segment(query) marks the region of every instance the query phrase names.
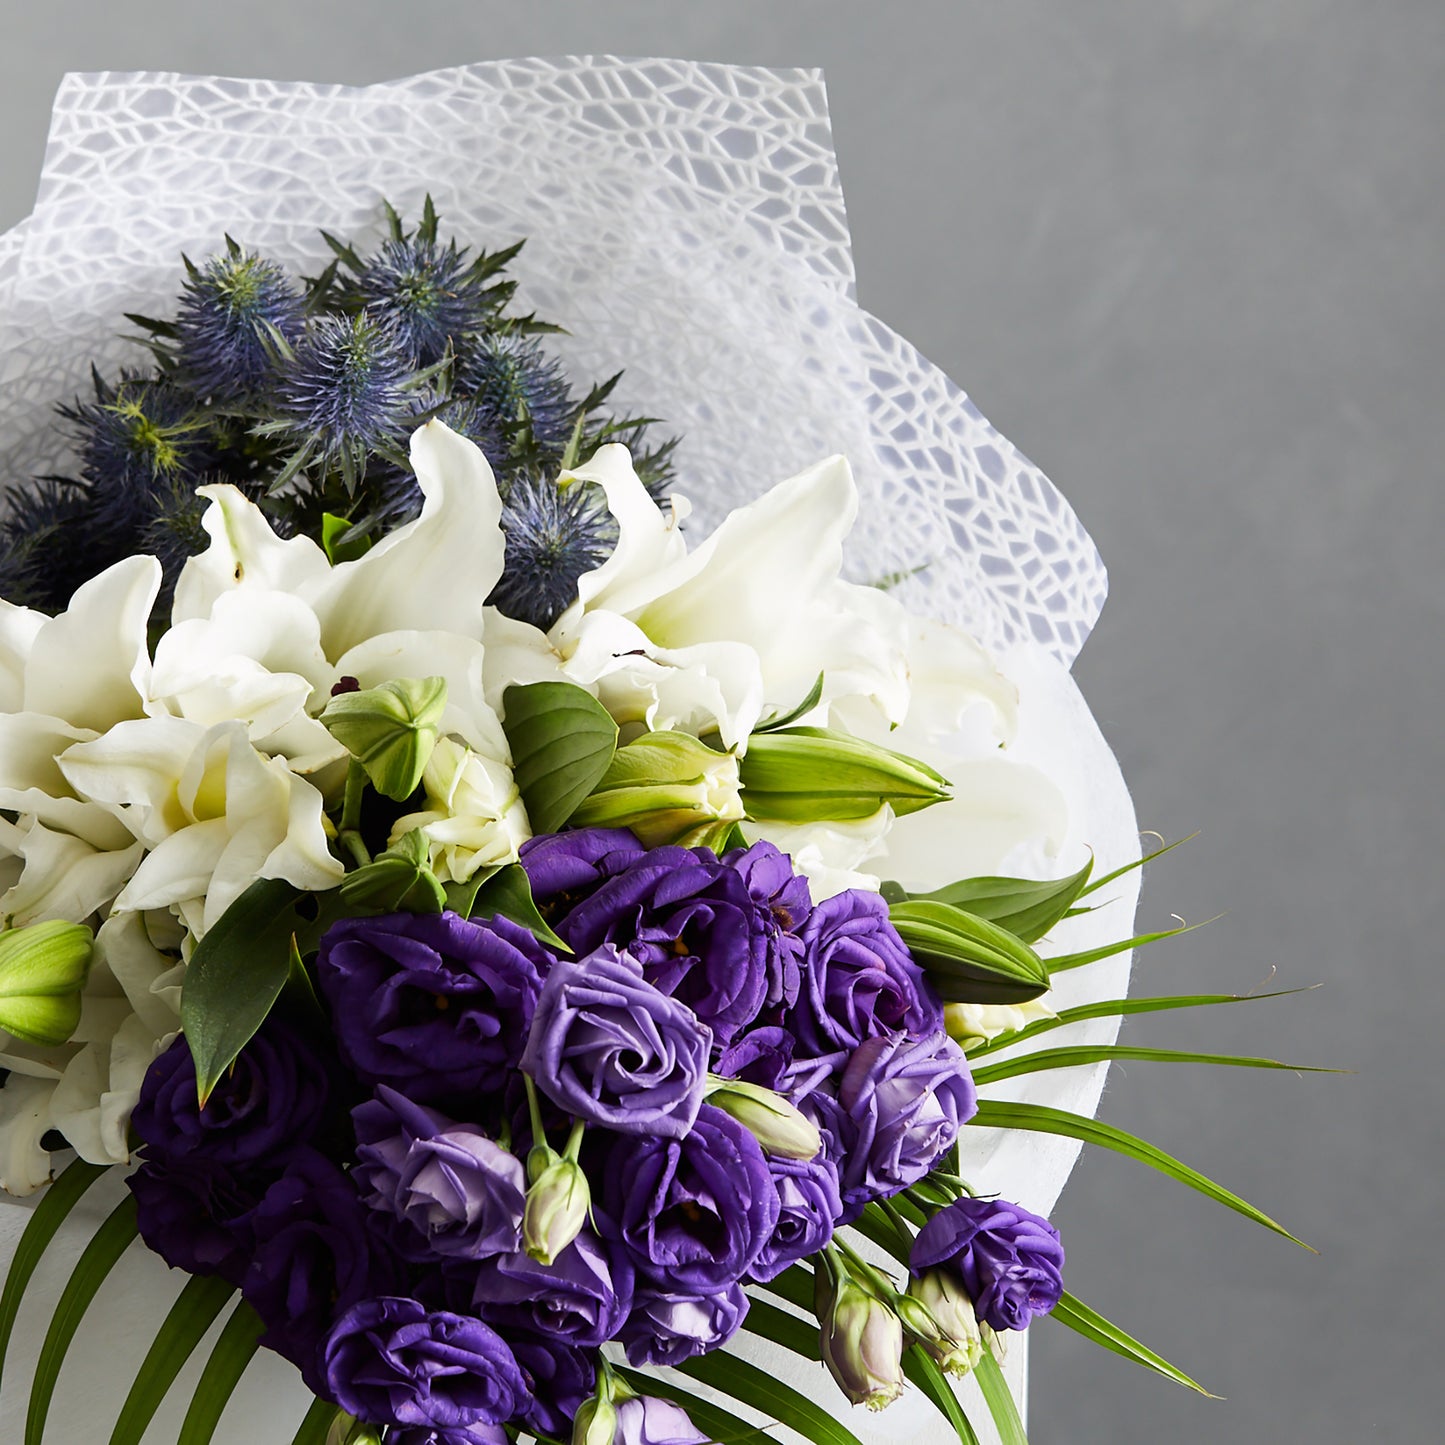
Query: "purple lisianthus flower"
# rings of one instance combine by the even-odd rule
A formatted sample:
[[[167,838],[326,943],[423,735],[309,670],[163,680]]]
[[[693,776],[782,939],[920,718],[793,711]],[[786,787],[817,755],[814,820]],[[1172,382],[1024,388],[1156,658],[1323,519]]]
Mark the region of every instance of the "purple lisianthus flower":
[[[558,1438],[567,1438],[576,1412],[595,1387],[596,1371],[591,1353],[560,1340],[509,1330],[508,1340],[532,1396],[521,1418],[532,1428]]]
[[[773,1234],[779,1215],[779,1200],[765,1156],[751,1132],[717,1107],[703,1104],[691,1133],[681,1140],[643,1136],[618,1141],[607,1163],[605,1192],[607,1210],[641,1278],[659,1288],[699,1293],[723,1290],[746,1275]]]
[[[1061,1298],[1064,1254],[1058,1231],[1048,1220],[1008,1201],[963,1198],[936,1213],[917,1235],[910,1257],[910,1268],[916,1273],[941,1264],[957,1271],[980,1319],[996,1330],[1024,1330],[1034,1315],[1050,1312]]]
[[[520,1252],[483,1261],[476,1277],[474,1302],[485,1317],[505,1328],[517,1326],[549,1339],[585,1348],[597,1347],[614,1336],[632,1306],[635,1272],[622,1250],[609,1246],[587,1227],[547,1267]]]
[[[526,1187],[523,1163],[471,1125],[455,1123],[437,1111],[415,1103],[385,1085],[377,1085],[376,1097],[353,1110],[358,1162],[351,1175],[366,1205],[391,1213],[411,1227],[394,1235],[401,1253],[420,1262],[430,1262],[436,1255],[475,1258],[518,1250]]]
[[[831,1241],[836,1222],[842,1213],[837,1165],[824,1153],[812,1160],[794,1160],[772,1155],[767,1160],[779,1198],[780,1210],[774,1232],[749,1270],[750,1278],[763,1282],[770,1281],[791,1264],[815,1254]]]
[[[527,1388],[514,1358],[502,1338],[479,1319],[439,1311],[431,1312],[413,1298],[381,1295],[342,1311],[324,1344],[322,1362],[326,1395],[358,1418],[374,1422],[442,1431],[463,1431],[478,1424],[501,1424],[527,1406]]]
[[[655,1397],[639,1396],[618,1404],[613,1445],[708,1445],[709,1437],[697,1430],[684,1410],[679,1406]]]
[[[889,920],[887,903],[876,893],[850,889],[816,906],[801,932],[806,951],[803,991],[790,1020],[804,1045],[814,1054],[827,1054],[839,1049],[852,1049],[876,1034],[902,1030],[919,1037],[943,1030],[942,1002]]]
[[[632,1310],[619,1335],[632,1365],[677,1365],[684,1360],[720,1347],[739,1330],[747,1313],[750,1301],[739,1283],[703,1296],[650,1289],[639,1291],[635,1297]]]
[[[146,1162],[125,1181],[136,1199],[138,1230],[145,1244],[169,1265],[195,1275],[215,1275],[238,1287],[248,1266],[254,1241],[250,1219],[271,1176],[257,1180],[237,1177],[215,1165],[161,1164]]]
[[[626,829],[592,828],[532,837],[521,845],[520,860],[527,874],[534,899],[539,905],[554,905],[547,911],[558,916],[610,878],[623,871],[645,849],[636,837]]]
[[[714,1071],[722,1077],[737,1078],[763,1087],[780,1090],[792,1064],[795,1037],[789,1030],[780,1026],[766,1026],[749,1030],[720,1053]]]
[[[150,1162],[194,1168],[213,1164],[236,1172],[267,1170],[278,1174],[293,1151],[310,1141],[325,1124],[334,1093],[334,1072],[313,1041],[285,1019],[273,1013],[216,1084],[203,1109],[199,1108],[195,1067],[188,1042],[180,1036],[148,1068],[131,1121]]]
[[[868,1040],[853,1052],[838,1084],[837,1106],[843,1118],[825,1113],[819,1129],[830,1128],[842,1137],[841,1155],[837,1155],[846,1220],[855,1219],[870,1200],[890,1196],[922,1179],[953,1144],[960,1128],[977,1110],[977,1099],[966,1058],[956,1043],[942,1032],[919,1039],[903,1034],[882,1035]]]
[[[647,982],[637,961],[607,945],[578,960],[557,960],[543,985],[520,1066],[552,1101],[572,1115],[614,1130],[680,1138],[693,1126],[706,1082],[712,1035],[688,1007]]]
[[[500,916],[482,925],[449,912],[346,919],[330,928],[323,938],[317,964],[318,982],[329,1004],[341,1053],[354,1070],[369,1081],[391,1083],[411,1098],[431,1102],[499,1090],[515,1067],[550,957],[530,932]]]
[[[336,1165],[313,1149],[295,1154],[283,1176],[271,1186],[251,1218],[256,1247],[242,1284],[243,1294],[267,1327],[261,1342],[294,1363],[313,1392],[322,1388],[319,1351],[338,1312],[400,1283],[397,1264],[377,1248],[366,1226],[366,1212],[350,1180]]]
[[[389,1445],[430,1445],[510,1445],[511,1437],[502,1425],[479,1422],[455,1429],[444,1429],[433,1427],[414,1427],[388,1431],[386,1438]]]

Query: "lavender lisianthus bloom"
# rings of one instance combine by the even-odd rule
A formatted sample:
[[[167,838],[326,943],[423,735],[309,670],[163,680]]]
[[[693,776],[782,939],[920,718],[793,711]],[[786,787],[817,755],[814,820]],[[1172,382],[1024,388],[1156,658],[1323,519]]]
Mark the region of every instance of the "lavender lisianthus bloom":
[[[391,1083],[411,1098],[431,1103],[500,1089],[516,1066],[549,957],[529,931],[500,917],[480,925],[449,912],[346,919],[330,928],[323,938],[317,964],[318,981],[330,1008],[339,1048],[348,1064],[367,1081]]]
[[[638,1396],[617,1405],[617,1417],[612,1445],[708,1445],[709,1437],[698,1430],[681,1407],[656,1397]]]
[[[779,1216],[774,1231],[750,1269],[748,1277],[761,1282],[771,1281],[791,1264],[818,1253],[831,1240],[836,1222],[842,1213],[837,1164],[824,1153],[811,1160],[797,1160],[769,1155],[768,1162],[779,1198]]]
[[[607,945],[576,960],[557,960],[541,989],[520,1066],[552,1101],[570,1114],[617,1131],[681,1138],[693,1126],[705,1086],[712,1036],[689,1007],[645,981],[640,964]]]
[[[419,1301],[401,1296],[380,1296],[363,1301],[340,1313],[322,1348],[322,1373],[327,1395],[356,1417],[372,1422],[443,1431],[462,1431],[479,1424],[501,1424],[527,1405],[526,1385],[510,1349],[495,1331],[478,1319],[442,1311],[429,1312]]]
[[[768,842],[760,841],[748,847],[730,851],[722,860],[743,879],[753,901],[768,912],[766,924],[779,961],[773,975],[777,986],[769,994],[766,1004],[791,1006],[798,996],[805,948],[800,934],[814,907],[807,878],[795,872],[790,858]]]
[[[882,1035],[868,1040],[851,1055],[838,1086],[838,1104],[852,1130],[839,1161],[845,1218],[855,1218],[870,1200],[889,1196],[921,1180],[955,1142],[960,1127],[977,1111],[976,1094],[965,1056],[956,1043],[941,1032],[918,1040],[903,1034]]]
[[[618,1141],[607,1162],[605,1193],[607,1211],[642,1280],[664,1289],[702,1292],[725,1289],[746,1275],[773,1234],[779,1215],[779,1199],[766,1158],[752,1133],[718,1108],[703,1104],[691,1133],[681,1140],[641,1136]]]
[[[1009,1201],[963,1198],[939,1211],[921,1230],[911,1250],[910,1267],[916,1274],[939,1265],[956,1270],[980,1320],[996,1330],[1025,1330],[1033,1316],[1050,1312],[1061,1298],[1064,1254],[1058,1231],[1049,1221]]]
[[[590,828],[532,837],[520,846],[520,860],[528,876],[534,900],[555,918],[560,918],[579,900],[588,896],[606,880],[624,871],[645,849],[638,839],[627,829]]]
[[[366,1211],[346,1174],[319,1152],[307,1148],[293,1157],[284,1175],[270,1188],[250,1219],[256,1246],[241,1286],[245,1297],[267,1328],[261,1342],[294,1363],[313,1392],[322,1388],[319,1353],[336,1314],[370,1296],[384,1293],[401,1282],[397,1262],[378,1249],[366,1226]]]
[[[389,1430],[386,1437],[388,1445],[510,1445],[511,1438],[503,1425],[477,1422],[467,1426],[451,1429],[432,1427],[414,1427]]]
[[[609,1245],[586,1227],[547,1267],[523,1253],[494,1257],[482,1262],[475,1280],[474,1301],[481,1314],[503,1328],[519,1327],[549,1339],[584,1348],[597,1347],[613,1337],[632,1306],[635,1273],[623,1250]]]
[[[722,1077],[739,1079],[767,1088],[782,1090],[793,1061],[795,1036],[784,1027],[774,1025],[752,1029],[739,1037],[719,1054],[714,1071]]]
[[[401,1219],[410,1227],[394,1234],[399,1249],[408,1257],[427,1263],[437,1255],[476,1258],[518,1250],[526,1186],[522,1162],[473,1126],[453,1122],[437,1111],[415,1103],[386,1085],[377,1085],[376,1096],[353,1110],[358,1162],[351,1175],[366,1204]]]
[[[531,1395],[521,1418],[532,1428],[557,1438],[567,1438],[574,1415],[595,1387],[596,1371],[592,1355],[587,1351],[555,1338],[546,1338],[508,1329],[507,1337]]]
[[[815,1055],[856,1047],[866,1039],[885,1032],[901,1030],[924,1036],[944,1029],[942,1003],[889,920],[887,903],[876,893],[850,889],[816,906],[800,933],[806,950],[803,991],[789,1019],[805,1046]]]
[[[293,1151],[311,1140],[325,1124],[335,1090],[334,1071],[313,1041],[283,1017],[273,1014],[244,1048],[233,1065],[216,1084],[203,1110],[199,1107],[195,1067],[188,1043],[182,1036],[154,1060],[147,1071],[131,1121],[150,1161],[196,1168],[211,1164],[235,1171],[270,1170],[278,1174]]]
[[[739,1283],[720,1291],[699,1295],[650,1289],[639,1291],[634,1298],[632,1311],[618,1335],[632,1365],[673,1365],[721,1346],[737,1332],[746,1316],[750,1301]]]
[[[138,1230],[145,1244],[172,1268],[180,1268],[193,1275],[215,1275],[238,1287],[246,1271],[254,1242],[250,1220],[271,1177],[239,1177],[216,1165],[161,1164],[146,1162],[126,1179],[127,1186],[136,1199]]]

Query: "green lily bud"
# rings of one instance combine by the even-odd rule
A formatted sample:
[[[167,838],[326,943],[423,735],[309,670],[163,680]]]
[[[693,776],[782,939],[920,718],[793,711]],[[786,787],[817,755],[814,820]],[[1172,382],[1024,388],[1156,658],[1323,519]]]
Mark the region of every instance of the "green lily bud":
[[[677,731],[649,732],[617,750],[603,778],[569,819],[574,826],[628,827],[648,847],[677,843],[686,844],[744,816],[739,791],[738,760],[734,755],[713,750],[694,737]]]
[[[447,696],[446,680],[438,676],[421,679],[399,679],[368,689],[333,696],[319,718],[329,731],[359,761],[376,790],[392,800],[403,801],[416,789],[436,742]]]
[[[617,1427],[617,1411],[610,1397],[599,1394],[585,1400],[574,1416],[571,1445],[613,1445]]]
[[[340,1413],[332,1422],[326,1435],[326,1445],[382,1445],[382,1428],[357,1419],[346,1413]]]
[[[43,1046],[56,1046],[69,1041],[80,1021],[82,991],[91,965],[93,940],[90,930],[82,925],[54,920],[0,932],[0,1028],[19,1040]]]
[[[818,1128],[792,1104],[773,1090],[738,1079],[726,1079],[710,1075],[705,1100],[746,1126],[767,1153],[791,1159],[810,1160],[816,1157],[823,1145]]]
[[[888,917],[917,963],[925,971],[947,1003],[1021,1004],[1046,993],[1051,985],[1047,965],[1034,949],[1015,935],[993,923],[950,904],[921,899],[891,903]]]
[[[740,764],[744,808],[749,819],[797,824],[821,821],[842,821],[869,817],[887,803],[899,817],[950,798],[949,781],[921,761],[837,731],[809,726],[753,734]]]
[[[341,885],[340,893],[350,911],[389,913],[403,912],[436,913],[444,911],[447,901],[445,889],[430,868],[430,845],[422,831],[415,828],[371,862],[349,873]]]
[[[983,1355],[983,1342],[973,1303],[964,1290],[957,1276],[941,1269],[931,1269],[911,1284],[905,1299],[911,1298],[926,1312],[940,1334],[934,1339],[919,1331],[914,1331],[923,1347],[945,1373],[961,1377],[971,1372]]]
[[[897,1399],[903,1388],[902,1357],[904,1341],[902,1325],[897,1314],[849,1277],[839,1280],[830,1311],[822,1323],[821,1352],[826,1366],[849,1401],[878,1411]]]
[[[543,1169],[529,1188],[525,1200],[522,1230],[523,1246],[528,1256],[545,1266],[550,1266],[556,1257],[576,1239],[588,1217],[591,1201],[588,1182],[580,1166],[565,1156],[557,1155],[552,1163]]]

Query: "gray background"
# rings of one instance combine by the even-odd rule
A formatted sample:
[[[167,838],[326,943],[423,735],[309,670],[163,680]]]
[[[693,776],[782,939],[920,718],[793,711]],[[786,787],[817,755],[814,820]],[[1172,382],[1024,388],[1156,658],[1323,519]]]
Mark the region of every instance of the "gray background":
[[[1089,526],[1112,571],[1112,600],[1075,670],[1131,781],[1143,827],[1202,837],[1151,870],[1140,921],[1228,916],[1140,958],[1136,990],[1155,992],[1324,984],[1291,1000],[1135,1022],[1127,1039],[1357,1068],[1349,1079],[1142,1065],[1114,1071],[1102,1111],[1251,1198],[1321,1250],[1313,1258],[1127,1160],[1086,1157],[1058,1209],[1074,1290],[1230,1400],[1200,1401],[1043,1323],[1034,1332],[1033,1437],[1041,1444],[1439,1440],[1441,1095],[1436,1048],[1441,1029],[1441,583],[1435,566],[1445,530],[1437,467],[1444,445],[1445,8],[1436,0],[1364,4],[1276,0],[978,4],[278,3],[233,7],[90,3],[6,9],[0,65],[0,227],[29,211],[54,87],[64,69],[171,69],[362,83],[479,58],[600,51],[826,67],[863,301],[963,384],[995,423],[1053,476]]]

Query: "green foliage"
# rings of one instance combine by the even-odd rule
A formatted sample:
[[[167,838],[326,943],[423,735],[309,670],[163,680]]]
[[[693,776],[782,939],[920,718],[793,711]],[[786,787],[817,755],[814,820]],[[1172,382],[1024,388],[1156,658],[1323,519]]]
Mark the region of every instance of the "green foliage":
[[[202,1372],[177,1438],[177,1445],[209,1445],[224,1409],[256,1351],[264,1326],[250,1306],[241,1300],[229,1317]]]
[[[985,877],[962,880],[927,893],[909,893],[895,882],[884,882],[881,891],[890,904],[910,900],[923,900],[951,905],[986,920],[1029,944],[1036,943],[1071,912],[1092,871],[1092,858],[1080,870],[1064,879],[1041,881],[1004,877]]]
[[[505,692],[503,725],[512,752],[513,771],[534,834],[558,831],[607,773],[617,746],[618,726],[600,703],[581,687],[560,681],[509,686]]]
[[[1217,1398],[1171,1364],[1065,1291],[1049,1317],[1067,1326],[1098,1345],[1152,1370],[1173,1381],[1210,1398]]]
[[[1003,927],[946,902],[921,899],[890,903],[889,918],[916,962],[925,971],[945,1001],[1011,1005],[1039,997],[1049,989],[1049,973],[1044,961],[1027,943]]]

